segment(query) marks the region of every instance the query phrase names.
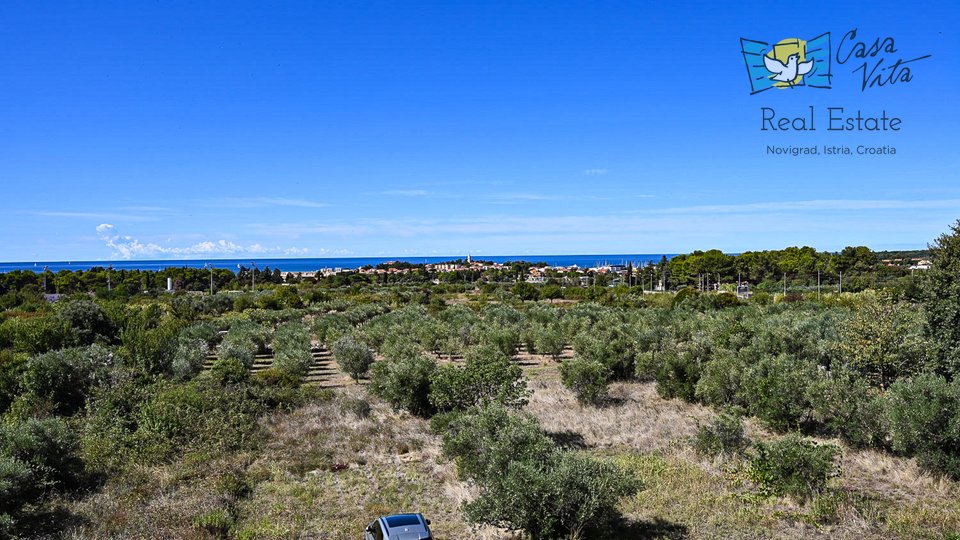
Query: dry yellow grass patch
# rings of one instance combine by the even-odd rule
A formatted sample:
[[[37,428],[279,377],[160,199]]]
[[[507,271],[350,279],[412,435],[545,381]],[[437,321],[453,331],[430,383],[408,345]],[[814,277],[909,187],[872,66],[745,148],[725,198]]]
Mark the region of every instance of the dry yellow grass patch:
[[[610,406],[598,408],[578,403],[572,392],[567,389],[554,377],[547,375],[532,381],[530,385],[534,392],[527,409],[540,420],[545,431],[557,433],[576,433],[581,435],[585,444],[592,447],[627,447],[640,451],[662,450],[678,440],[695,434],[698,421],[706,421],[711,415],[708,409],[675,400],[665,400],[657,396],[654,383],[613,383],[609,392],[613,401]]]
[[[252,493],[239,505],[240,514],[235,533],[238,538],[298,538],[359,539],[365,524],[379,515],[418,510],[432,520],[435,537],[453,539],[482,539],[505,538],[500,532],[492,529],[471,531],[460,515],[459,504],[473,495],[469,488],[457,480],[453,464],[442,460],[438,443],[424,420],[391,410],[383,403],[371,399],[372,410],[368,418],[349,413],[351,400],[367,399],[364,387],[343,388],[333,401],[306,406],[292,413],[275,415],[267,422],[271,440],[264,453],[249,467],[249,474],[258,481]]]

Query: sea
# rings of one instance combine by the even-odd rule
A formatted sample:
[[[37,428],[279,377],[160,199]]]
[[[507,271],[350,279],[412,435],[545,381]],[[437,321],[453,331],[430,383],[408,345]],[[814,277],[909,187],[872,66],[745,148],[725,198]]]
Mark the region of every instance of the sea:
[[[255,264],[257,268],[279,269],[284,272],[308,272],[323,269],[337,269],[350,270],[395,261],[400,261],[415,264],[440,263],[463,259],[467,256],[433,256],[429,257],[353,257],[331,258],[280,258],[204,259],[124,260],[74,261],[0,262],[0,273],[20,270],[41,273],[45,268],[50,272],[85,270],[111,267],[115,270],[148,270],[155,271],[170,268],[205,268],[207,264],[216,268],[236,270],[241,266],[250,268]],[[475,255],[472,259],[502,263],[524,261],[534,263],[545,263],[550,266],[593,268],[608,265],[631,264],[635,267],[644,266],[649,262],[658,263],[665,255],[669,260],[674,254],[582,254],[578,255]]]

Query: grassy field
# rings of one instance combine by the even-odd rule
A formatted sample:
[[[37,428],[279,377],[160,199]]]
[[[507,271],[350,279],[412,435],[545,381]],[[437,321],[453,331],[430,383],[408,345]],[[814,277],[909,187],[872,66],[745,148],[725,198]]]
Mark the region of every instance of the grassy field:
[[[421,511],[431,519],[437,539],[511,539],[511,534],[491,528],[472,529],[461,517],[459,505],[473,496],[472,488],[457,479],[454,465],[442,458],[439,443],[424,420],[396,411],[368,394],[364,384],[345,383],[337,389],[320,391],[312,402],[296,410],[272,414],[261,422],[261,451],[228,455],[185,455],[177,463],[134,470],[87,496],[57,503],[74,516],[67,538],[297,538],[356,539],[373,516],[400,511]],[[803,505],[787,498],[761,496],[747,478],[742,458],[705,458],[692,451],[689,438],[714,414],[705,408],[657,396],[653,383],[616,383],[611,387],[612,404],[599,408],[581,405],[558,381],[555,363],[545,357],[520,357],[534,394],[527,408],[556,440],[567,447],[619,463],[641,479],[645,489],[621,504],[624,517],[617,538],[948,538],[960,531],[960,490],[957,483],[923,474],[913,461],[874,451],[861,451],[843,447],[842,476],[833,480],[829,492]],[[747,434],[755,440],[772,439],[774,435],[748,421]]]

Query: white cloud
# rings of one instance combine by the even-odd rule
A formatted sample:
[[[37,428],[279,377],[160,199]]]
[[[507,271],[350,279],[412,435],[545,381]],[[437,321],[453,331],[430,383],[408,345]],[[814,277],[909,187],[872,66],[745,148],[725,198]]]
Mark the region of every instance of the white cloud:
[[[584,170],[584,174],[588,176],[600,176],[608,174],[609,170],[605,168],[592,168]]]
[[[187,257],[205,255],[266,255],[277,254],[302,256],[308,253],[308,248],[288,247],[266,247],[258,243],[251,244],[246,246],[222,239],[215,241],[202,241],[188,246],[180,247],[162,246],[155,243],[144,243],[130,236],[122,236],[117,234],[114,225],[104,222],[96,227],[97,236],[114,252],[115,256],[125,259],[130,259],[146,257]]]

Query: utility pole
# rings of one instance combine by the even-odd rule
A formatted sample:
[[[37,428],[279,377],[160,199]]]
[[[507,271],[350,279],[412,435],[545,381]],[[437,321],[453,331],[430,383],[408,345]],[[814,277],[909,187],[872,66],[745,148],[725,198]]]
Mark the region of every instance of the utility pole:
[[[108,268],[107,278],[108,292],[111,292],[112,290],[111,277],[112,265],[109,265]]]
[[[819,302],[820,301],[821,295],[821,276],[820,271],[818,268],[817,275],[817,290],[818,294],[817,298]]]
[[[252,269],[251,273],[252,285],[252,292],[255,292],[255,274],[257,266],[255,262],[251,262]]]
[[[213,295],[214,293],[214,276],[213,265],[210,263],[206,263],[204,266],[210,270],[210,294]]]
[[[839,274],[839,293],[842,293],[842,271],[840,271]]]
[[[783,276],[783,294],[786,295],[787,293],[786,279],[786,275],[784,271]]]
[[[43,269],[43,293],[46,294],[47,290],[47,273],[49,268],[50,267],[46,266]]]

